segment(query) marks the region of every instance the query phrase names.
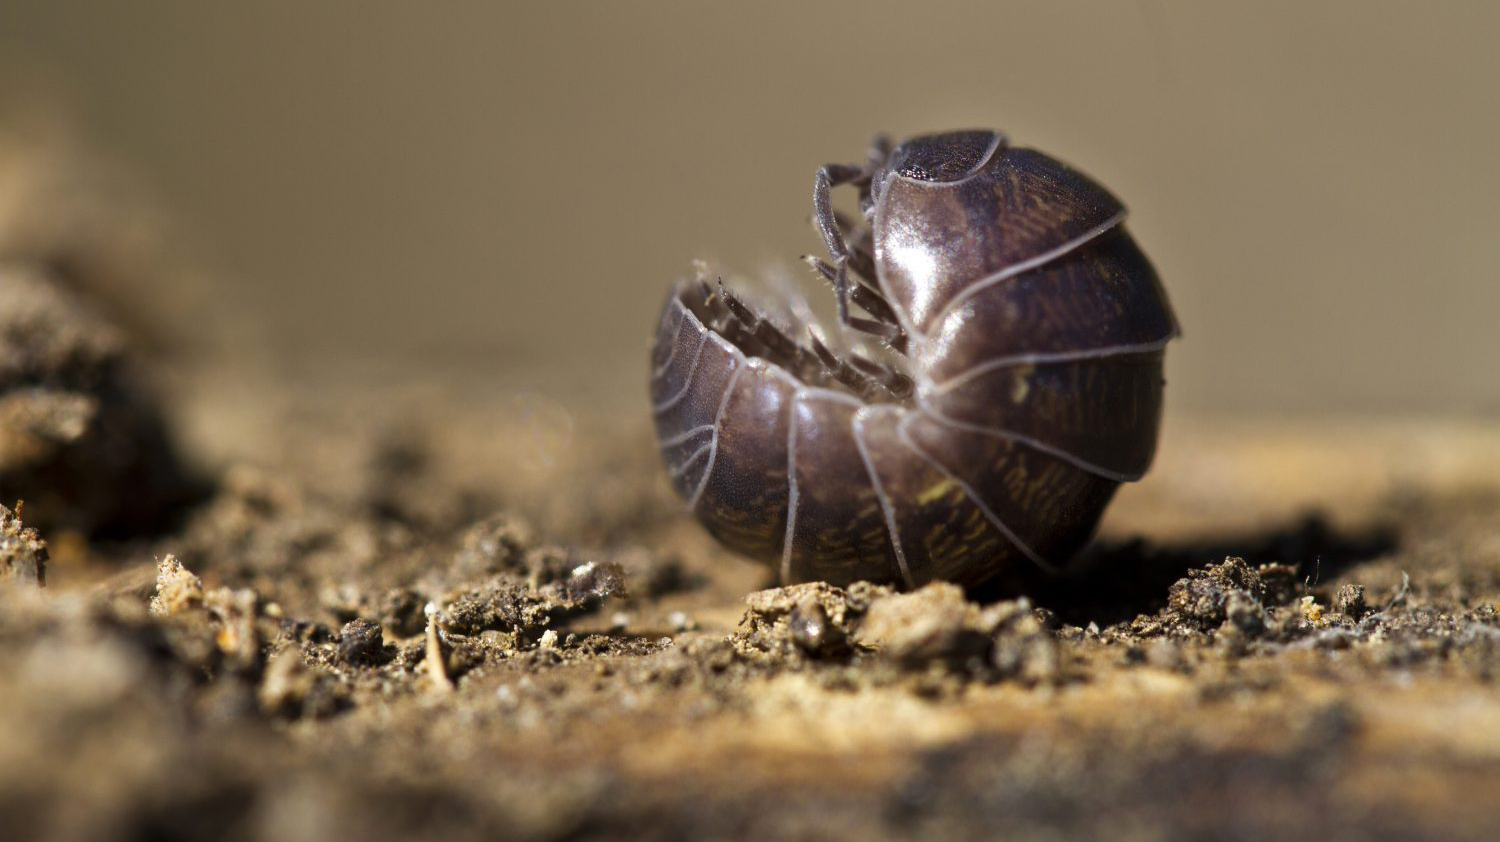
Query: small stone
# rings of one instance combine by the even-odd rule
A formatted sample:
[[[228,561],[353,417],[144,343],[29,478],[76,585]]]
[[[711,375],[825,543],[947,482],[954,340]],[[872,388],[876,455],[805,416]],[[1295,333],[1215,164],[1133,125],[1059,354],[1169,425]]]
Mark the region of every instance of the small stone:
[[[384,646],[382,629],[378,623],[363,619],[357,619],[345,624],[341,630],[338,651],[338,659],[347,664],[366,665],[375,664],[384,660]]]
[[[558,635],[556,631],[552,629],[547,629],[540,637],[538,644],[539,648],[544,649],[553,649],[557,648],[558,640]]]
[[[667,622],[674,631],[681,632],[685,632],[695,630],[697,626],[696,622],[688,615],[684,611],[672,611],[667,618]]]
[[[615,595],[626,596],[624,569],[619,564],[611,562],[586,562],[575,567],[571,570],[566,581],[566,592],[568,599],[577,602],[596,602]]]
[[[810,656],[839,655],[846,653],[849,648],[847,636],[841,628],[831,622],[824,608],[815,599],[808,599],[798,604],[792,611],[788,619],[792,643]]]

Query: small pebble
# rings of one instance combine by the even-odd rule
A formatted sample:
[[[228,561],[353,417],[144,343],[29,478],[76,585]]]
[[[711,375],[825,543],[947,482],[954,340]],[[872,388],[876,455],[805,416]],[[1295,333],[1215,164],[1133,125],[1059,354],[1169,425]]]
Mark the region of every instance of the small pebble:
[[[384,645],[382,629],[378,623],[363,619],[356,619],[344,625],[341,631],[338,652],[339,660],[352,664],[366,664],[377,663],[382,660]]]

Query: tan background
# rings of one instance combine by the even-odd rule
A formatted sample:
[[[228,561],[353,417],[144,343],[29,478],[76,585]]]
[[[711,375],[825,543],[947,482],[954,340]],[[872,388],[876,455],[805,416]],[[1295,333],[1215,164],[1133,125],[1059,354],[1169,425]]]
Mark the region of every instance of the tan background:
[[[813,166],[827,160],[857,160],[868,134],[993,125],[1092,172],[1131,204],[1133,228],[1163,274],[1187,334],[1168,356],[1174,409],[1500,413],[1500,159],[1500,3],[1287,2],[705,3],[15,2],[0,11],[0,120],[63,125],[146,186],[204,272],[202,335],[249,324],[233,350],[281,360],[416,360],[434,380],[460,368],[552,383],[573,400],[642,389],[645,347],[664,288],[697,256],[712,256],[737,271],[756,271],[815,248],[806,217]]]

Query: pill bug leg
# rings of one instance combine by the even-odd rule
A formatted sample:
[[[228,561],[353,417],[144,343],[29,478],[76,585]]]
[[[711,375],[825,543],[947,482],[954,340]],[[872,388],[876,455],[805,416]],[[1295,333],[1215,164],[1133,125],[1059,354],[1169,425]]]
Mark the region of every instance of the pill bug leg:
[[[868,234],[857,238],[849,238],[846,233],[852,227],[832,208],[831,193],[833,187],[850,184],[859,188],[860,211],[868,217],[873,208],[872,182],[875,174],[887,164],[892,147],[889,137],[877,133],[868,148],[864,165],[829,163],[819,168],[815,175],[813,218],[830,255],[840,323],[846,326],[850,324],[848,312],[849,291],[848,270],[852,268],[868,282],[874,281],[874,263]],[[850,246],[849,239],[856,239],[855,248]]]
[[[856,165],[830,163],[824,165],[816,171],[814,190],[814,222],[824,240],[834,268],[834,285],[838,302],[839,322],[844,325],[849,324],[847,266],[849,259],[849,251],[831,203],[831,191],[833,187],[857,182],[863,177],[868,178],[864,168]]]
[[[871,319],[850,316],[844,325],[857,331],[879,338],[888,346],[900,353],[905,353],[907,340],[905,333],[889,304],[876,289],[863,282],[856,282],[848,286],[849,299],[875,318]],[[804,261],[837,289],[837,270],[825,261],[813,256],[804,256]]]

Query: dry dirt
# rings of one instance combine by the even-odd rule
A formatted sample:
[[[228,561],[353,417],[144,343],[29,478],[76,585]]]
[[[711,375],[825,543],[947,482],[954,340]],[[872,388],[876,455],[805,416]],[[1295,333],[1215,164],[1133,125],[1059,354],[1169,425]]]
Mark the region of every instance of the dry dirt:
[[[1500,815],[1500,424],[1450,420],[1173,416],[1153,476],[1118,499],[1101,538],[1066,577],[1021,601],[936,586],[905,595],[870,586],[774,588],[768,573],[717,549],[672,500],[655,459],[643,401],[557,401],[437,372],[330,372],[291,379],[225,360],[143,359],[82,279],[30,254],[0,272],[0,489],[27,502],[0,512],[0,825],[5,839],[480,840],[800,838],[1493,839]]]

